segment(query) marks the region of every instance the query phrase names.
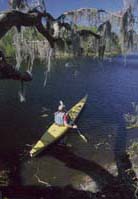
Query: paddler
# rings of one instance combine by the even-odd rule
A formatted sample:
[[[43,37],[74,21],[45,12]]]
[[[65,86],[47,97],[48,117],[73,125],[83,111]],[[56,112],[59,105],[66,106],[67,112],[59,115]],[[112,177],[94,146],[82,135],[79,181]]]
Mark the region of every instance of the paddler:
[[[60,101],[60,105],[58,106],[58,110],[59,111],[55,112],[54,117],[54,121],[56,125],[61,126],[66,126],[67,127],[76,129],[77,127],[77,125],[71,123],[74,123],[71,121],[70,120],[69,116],[65,110],[65,106],[62,101]]]

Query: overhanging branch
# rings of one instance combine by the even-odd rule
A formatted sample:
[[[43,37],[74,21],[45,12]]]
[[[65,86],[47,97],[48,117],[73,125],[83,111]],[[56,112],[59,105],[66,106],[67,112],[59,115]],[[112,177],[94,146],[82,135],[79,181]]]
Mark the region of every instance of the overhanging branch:
[[[40,33],[48,40],[52,48],[54,45],[54,39],[49,33],[47,29],[45,28],[44,27],[42,23],[42,17],[46,17],[47,15],[47,13],[41,13],[37,11],[25,13],[15,10],[10,10],[12,11],[8,11],[1,13],[0,14],[0,38],[1,38],[14,26],[19,27],[24,26],[28,27],[35,26]]]

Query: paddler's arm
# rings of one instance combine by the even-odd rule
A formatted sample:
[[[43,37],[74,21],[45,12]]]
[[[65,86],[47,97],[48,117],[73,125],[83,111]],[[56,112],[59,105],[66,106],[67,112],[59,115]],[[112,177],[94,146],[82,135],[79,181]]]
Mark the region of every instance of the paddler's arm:
[[[64,126],[68,127],[69,128],[77,129],[77,125],[72,125],[65,123],[64,122]]]
[[[65,113],[64,120],[64,126],[67,126],[65,127],[76,129],[77,127],[77,125],[73,124],[72,125],[68,123],[68,118],[66,117],[68,117]]]

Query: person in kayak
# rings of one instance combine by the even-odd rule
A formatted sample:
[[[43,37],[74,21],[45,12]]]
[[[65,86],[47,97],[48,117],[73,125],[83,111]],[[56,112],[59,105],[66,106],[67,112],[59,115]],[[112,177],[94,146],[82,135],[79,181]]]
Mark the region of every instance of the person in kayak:
[[[76,129],[77,127],[77,125],[73,124],[72,123],[72,122],[69,117],[66,111],[65,110],[65,106],[62,101],[60,101],[60,105],[58,106],[58,110],[59,111],[55,112],[54,116],[54,120],[55,124],[57,124],[59,126],[66,126],[67,127]]]

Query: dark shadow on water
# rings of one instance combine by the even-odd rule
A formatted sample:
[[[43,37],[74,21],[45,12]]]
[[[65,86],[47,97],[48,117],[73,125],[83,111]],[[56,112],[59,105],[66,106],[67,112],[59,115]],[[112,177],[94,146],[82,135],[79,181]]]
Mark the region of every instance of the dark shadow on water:
[[[122,185],[126,186],[126,193],[128,189],[130,191],[135,199],[134,195],[136,190],[136,189],[138,181],[136,174],[133,168],[132,163],[130,160],[129,156],[126,151],[126,144],[127,132],[125,126],[125,121],[121,120],[123,121],[121,122],[117,132],[116,138],[115,149],[114,147],[115,159],[116,163],[118,172],[118,178]]]
[[[30,198],[31,199],[38,198],[42,198],[42,197],[47,199],[56,198],[58,199],[67,198],[67,199],[74,198],[74,199],[79,198],[96,199],[94,198],[100,199],[104,197],[104,198],[109,199],[129,199],[134,197],[134,193],[131,188],[126,184],[125,183],[119,175],[115,177],[102,167],[96,163],[94,162],[78,156],[72,152],[72,151],[65,147],[61,146],[55,146],[50,149],[43,152],[43,155],[48,155],[53,156],[66,164],[67,167],[75,169],[81,171],[85,173],[94,179],[99,187],[100,187],[100,191],[96,193],[88,192],[90,191],[77,190],[75,189],[71,186],[67,186],[62,188],[53,186],[45,188],[44,186],[38,187],[40,186],[18,186],[6,187],[0,188],[2,192],[3,196],[9,197],[12,198],[21,198],[26,199]],[[124,163],[125,164],[118,164],[118,168],[122,170],[130,168],[131,166],[128,156],[123,156],[123,158],[118,159]],[[125,176],[127,176],[127,173],[124,173]]]
[[[90,192],[82,191],[73,189],[71,186],[63,187],[65,188],[53,187],[48,188],[29,186],[31,187],[26,186],[28,187],[6,187],[0,188],[3,197],[10,197],[10,199],[47,199],[74,199],[79,198],[88,199],[97,198],[96,196],[100,195],[99,199],[101,197],[100,194],[94,194]]]
[[[51,156],[59,160],[64,163],[66,167],[80,171],[91,177],[97,184],[100,191],[96,193],[94,193],[87,191],[76,190],[71,186],[67,186],[62,188],[58,187],[50,187],[46,188],[42,186],[21,186],[21,180],[19,175],[20,171],[20,163],[19,151],[17,154],[13,152],[9,153],[5,153],[4,157],[11,160],[10,163],[10,167],[12,164],[11,171],[12,174],[11,179],[13,179],[13,186],[5,187],[0,188],[4,196],[12,198],[34,198],[61,198],[59,199],[66,198],[95,198],[100,199],[104,197],[107,199],[123,199],[121,198],[127,199],[134,198],[135,189],[133,185],[136,185],[137,183],[136,175],[132,168],[132,164],[126,152],[126,137],[127,135],[125,127],[122,122],[119,127],[117,133],[116,137],[116,141],[114,150],[115,154],[115,158],[118,171],[118,176],[115,177],[100,165],[93,161],[84,158],[77,155],[73,152],[71,148],[68,148],[64,146],[56,145],[56,144],[43,151],[37,158],[40,158],[44,156]],[[28,156],[23,158],[29,158]],[[17,174],[14,176],[15,172]],[[16,165],[18,165],[16,169]],[[16,179],[13,178],[16,177]]]
[[[1,152],[0,151],[0,156],[1,160],[0,161],[2,162],[1,166],[1,170],[6,171],[7,169],[8,174],[7,179],[4,180],[6,180],[5,183],[12,184],[13,186],[17,186],[17,185],[21,184],[20,171],[20,164],[21,166],[20,158],[19,156],[20,152],[16,150],[10,150],[10,153],[9,151]]]
[[[97,183],[100,188],[101,188],[107,184],[113,182],[115,179],[109,172],[102,167],[96,163],[94,162],[78,156],[71,151],[72,150],[67,148],[67,147],[55,145],[57,146],[50,148],[44,152],[48,155],[50,155],[54,157],[62,162],[64,162],[67,167],[81,171],[93,178]],[[44,156],[44,153],[43,154]]]
[[[103,194],[108,198],[119,198],[119,199],[123,198],[127,199],[134,198],[135,193],[138,181],[131,162],[129,158],[129,156],[126,151],[126,140],[127,134],[125,126],[125,121],[121,120],[119,127],[117,131],[115,147],[114,149],[116,165],[117,167],[118,175],[115,177],[101,166],[93,161],[88,160],[73,153],[70,149],[56,145],[55,146],[48,149],[43,152],[40,157],[45,155],[49,155],[54,157],[62,162],[64,162],[67,167],[70,168],[78,170],[90,176],[97,184],[100,190],[99,194]],[[100,196],[96,195],[94,197],[100,198]]]

